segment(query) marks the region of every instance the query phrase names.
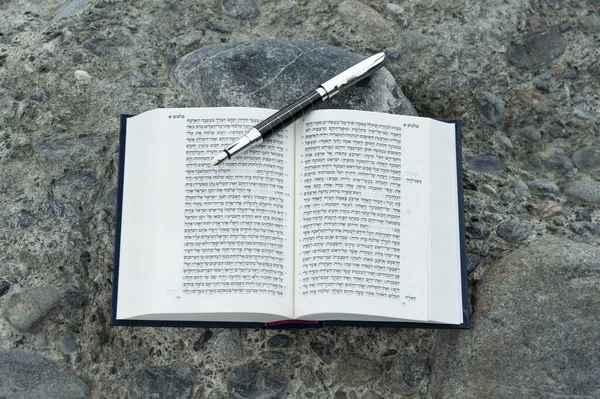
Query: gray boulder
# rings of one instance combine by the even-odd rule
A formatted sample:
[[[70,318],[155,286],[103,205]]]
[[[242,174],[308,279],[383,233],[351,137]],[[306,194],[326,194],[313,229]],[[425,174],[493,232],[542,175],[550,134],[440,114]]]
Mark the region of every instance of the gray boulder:
[[[307,41],[274,39],[253,42],[220,44],[203,48],[184,56],[176,66],[173,72],[173,78],[181,86],[200,97],[205,106],[213,107],[222,106],[240,106],[274,108],[281,108],[317,87],[332,77],[365,58],[333,46]],[[416,111],[399,88],[390,72],[385,69],[381,69],[368,78],[323,104],[321,108],[352,109],[411,115],[416,115]]]
[[[489,266],[477,287],[474,312],[471,321],[471,330],[437,332],[432,353],[432,372],[428,394],[429,398],[511,398],[600,397],[600,369],[597,364],[600,354],[600,291],[600,249],[553,236],[545,236],[525,248],[519,249]]]

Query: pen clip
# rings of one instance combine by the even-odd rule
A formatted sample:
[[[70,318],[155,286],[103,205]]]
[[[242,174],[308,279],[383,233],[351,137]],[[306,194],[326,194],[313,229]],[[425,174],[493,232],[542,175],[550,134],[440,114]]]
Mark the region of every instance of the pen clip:
[[[377,70],[382,66],[385,60],[385,52],[381,52],[366,59],[337,75],[320,86],[326,93],[323,97],[323,100],[329,99],[342,90],[358,82]]]

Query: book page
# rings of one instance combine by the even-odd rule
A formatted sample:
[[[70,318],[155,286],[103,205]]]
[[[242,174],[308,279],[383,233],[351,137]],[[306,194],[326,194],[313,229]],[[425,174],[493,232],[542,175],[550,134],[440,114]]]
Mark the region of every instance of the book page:
[[[337,319],[363,319],[367,316],[428,321],[428,238],[429,180],[428,119],[357,111],[314,111],[297,127],[296,224],[295,316],[302,318],[328,318],[335,314]]]
[[[126,151],[120,274],[136,276],[119,285],[118,318],[158,314],[162,318],[203,320],[199,313],[226,320],[231,320],[214,314],[230,313],[235,320],[240,320],[239,314],[249,313],[277,315],[264,320],[271,321],[292,316],[293,266],[292,236],[293,232],[293,131],[289,128],[272,136],[264,143],[238,157],[215,167],[209,165],[216,154],[274,111],[261,109],[237,108],[156,109],[128,120]],[[143,261],[138,263],[128,249],[131,244]],[[136,210],[141,206],[145,209],[143,213]],[[136,228],[144,222],[144,229]],[[144,181],[136,180],[145,175]]]

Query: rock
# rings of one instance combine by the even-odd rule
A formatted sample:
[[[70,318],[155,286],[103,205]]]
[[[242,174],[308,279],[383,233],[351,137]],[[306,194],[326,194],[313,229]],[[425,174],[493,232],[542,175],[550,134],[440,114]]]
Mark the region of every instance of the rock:
[[[244,20],[256,19],[260,14],[260,10],[256,1],[254,0],[223,0],[221,7],[223,13],[228,16],[239,19]]]
[[[62,336],[58,342],[58,344],[61,350],[64,355],[70,355],[77,352],[79,349],[79,347],[76,341],[72,337],[68,336]]]
[[[573,114],[579,118],[583,120],[592,120],[597,118],[597,116],[596,112],[586,109],[579,107],[575,107],[573,111]]]
[[[567,43],[560,35],[552,31],[543,31],[526,34],[512,41],[507,53],[509,62],[518,68],[524,69],[533,70],[549,65],[551,61],[563,54],[566,49]]]
[[[352,26],[358,31],[364,33],[368,37],[374,36],[377,38],[381,39],[393,34],[393,30],[389,22],[380,14],[375,10],[359,0],[344,0],[340,5],[339,3],[338,11],[343,21]]]
[[[484,240],[488,238],[491,232],[491,227],[485,223],[478,221],[468,224],[466,228],[466,236],[471,239],[480,239]]]
[[[91,79],[91,77],[88,72],[87,72],[83,70],[75,70],[74,73],[75,79],[79,82],[85,83],[90,81]]]
[[[194,342],[193,349],[194,351],[198,351],[203,348],[213,335],[213,332],[210,330],[205,330],[199,339],[198,339]]]
[[[32,351],[16,349],[0,350],[0,393],[0,397],[13,399],[42,398],[81,399],[90,398],[90,390],[86,383],[64,366],[60,366]]]
[[[235,30],[235,26],[225,21],[217,19],[211,19],[206,23],[206,27],[211,30],[221,33],[231,33]]]
[[[66,162],[78,161],[87,162],[96,158],[109,147],[107,141],[104,137],[96,136],[83,136],[75,138],[68,134],[63,133],[47,136],[43,136],[37,139],[34,143],[34,151],[43,156],[52,159],[60,159]]]
[[[9,290],[11,286],[9,282],[6,280],[2,278],[0,278],[0,297],[4,296]]]
[[[21,210],[16,214],[14,223],[12,224],[14,228],[19,229],[25,229],[30,227],[36,223],[37,221],[36,215],[27,210]]]
[[[343,384],[350,387],[357,387],[368,383],[380,377],[382,373],[382,369],[380,365],[374,361],[362,355],[349,353],[345,353],[340,356],[337,362],[335,373],[338,381]]]
[[[289,336],[285,334],[277,334],[268,339],[267,344],[268,347],[273,348],[286,348],[292,346],[293,342],[293,339]]]
[[[596,76],[596,77],[600,76],[600,60],[599,60],[589,66],[587,72],[592,76]]]
[[[47,314],[59,303],[62,297],[59,290],[51,287],[42,286],[23,290],[12,294],[5,303],[3,314],[10,324],[16,329],[21,332],[26,332],[30,330],[34,324],[41,320]]]
[[[408,365],[404,370],[402,374],[404,380],[409,387],[413,389],[417,389],[420,383],[423,378],[427,373],[429,371],[426,362],[413,362]]]
[[[479,255],[467,253],[467,273],[469,274],[477,268],[481,263],[482,259]]]
[[[278,397],[283,397],[289,383],[285,378],[267,371],[262,370],[256,362],[249,362],[237,367],[232,371],[227,380],[227,386],[230,397],[237,398],[263,399]]]
[[[125,73],[131,87],[154,87],[158,85],[157,81],[152,77],[140,71],[130,70]]]
[[[600,182],[592,180],[578,180],[580,181],[575,181],[568,184],[565,189],[565,196],[571,201],[578,203],[600,205]]]
[[[431,355],[431,373],[428,396],[432,398],[508,398],[531,397],[541,398],[562,397],[600,397],[600,369],[597,365],[600,354],[600,296],[598,290],[600,283],[600,249],[553,236],[544,236],[526,247],[518,249],[488,267],[477,285],[475,307],[471,320],[471,329],[462,331],[437,331]]]
[[[10,261],[4,260],[0,260],[0,273],[6,273],[10,274],[13,278],[24,278],[28,276],[29,270],[27,266],[21,263]]]
[[[540,141],[541,139],[541,132],[537,129],[531,126],[527,126],[517,130],[517,134],[521,137],[531,141]]]
[[[81,294],[74,289],[70,288],[65,291],[65,298],[70,305],[74,308],[83,308],[87,303],[87,299]]]
[[[74,170],[68,172],[53,182],[52,186],[54,197],[59,200],[69,201],[70,200],[75,200],[79,201],[96,183],[97,175],[96,171],[92,170]]]
[[[111,55],[117,52],[119,48],[118,44],[111,40],[104,38],[93,38],[86,41],[83,45],[84,48],[96,56],[103,57]]]
[[[484,124],[489,125],[496,125],[502,122],[504,115],[504,101],[496,96],[486,91],[480,91],[475,96],[475,101],[480,121]]]
[[[192,398],[194,391],[194,376],[191,366],[184,364],[172,364],[174,365],[148,367],[138,371],[133,378],[129,386],[129,393],[130,397],[138,399],[155,398],[162,398],[185,399]]]
[[[50,23],[53,24],[63,19],[74,15],[83,11],[87,8],[87,4],[86,0],[74,0],[59,10],[52,19]]]
[[[524,197],[529,192],[529,188],[526,183],[521,180],[519,180],[514,184],[513,188],[515,193],[518,197]]]
[[[504,171],[504,167],[497,156],[493,154],[479,154],[475,155],[465,155],[464,159],[465,159],[467,169],[473,170],[478,172],[485,173],[498,176],[502,175]]]
[[[571,160],[571,158],[564,154],[560,153],[554,153],[546,160],[545,164],[546,168],[555,173],[560,174],[565,174],[573,169],[573,163]]]
[[[530,236],[533,231],[533,226],[529,223],[524,221],[518,220],[510,220],[500,224],[496,230],[496,234],[501,238],[508,242],[513,243],[517,243],[521,242],[525,240]]]
[[[278,351],[264,351],[259,354],[263,359],[272,360],[281,360],[287,358],[287,356],[285,353]]]
[[[113,186],[106,190],[106,191],[98,200],[95,205],[96,209],[101,209],[109,211],[113,213],[116,212],[117,201],[118,191],[118,186]]]
[[[558,194],[560,190],[553,181],[546,179],[538,179],[533,181],[527,182],[528,187],[533,193],[542,194]]]
[[[302,96],[322,83],[364,58],[332,46],[306,41],[272,39],[238,44],[228,43],[203,48],[187,55],[178,63],[173,72],[174,79],[187,90],[200,97],[205,106],[246,106],[272,108],[279,108]],[[354,109],[412,115],[416,115],[416,111],[400,90],[391,74],[383,68],[352,88],[337,95],[323,104],[324,108]]]
[[[234,361],[243,358],[244,354],[244,349],[240,332],[238,329],[223,329],[217,334],[211,342],[211,344],[219,357],[228,361]]]
[[[600,16],[593,14],[582,16],[578,18],[578,23],[582,30],[589,33],[600,33]]]
[[[204,36],[204,32],[198,30],[194,30],[175,38],[175,42],[180,46],[186,47],[193,46],[200,42]]]
[[[70,203],[66,203],[58,202],[54,200],[47,200],[42,203],[42,208],[44,212],[53,216],[59,219],[70,221],[74,221],[78,220],[81,216],[80,210]]]
[[[600,167],[600,146],[588,146],[590,147],[585,147],[578,150],[573,154],[573,162],[578,169],[585,170],[589,170],[594,169]]]

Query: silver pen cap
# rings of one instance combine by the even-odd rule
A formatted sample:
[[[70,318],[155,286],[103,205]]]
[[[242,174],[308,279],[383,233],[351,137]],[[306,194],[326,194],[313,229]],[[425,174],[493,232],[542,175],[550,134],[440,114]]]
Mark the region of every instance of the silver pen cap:
[[[318,87],[323,89],[325,93],[318,89],[317,89],[324,100],[329,99],[339,92],[368,76],[377,70],[383,65],[386,56],[383,51],[364,60],[341,73],[324,83]]]

